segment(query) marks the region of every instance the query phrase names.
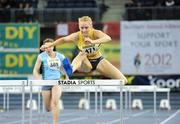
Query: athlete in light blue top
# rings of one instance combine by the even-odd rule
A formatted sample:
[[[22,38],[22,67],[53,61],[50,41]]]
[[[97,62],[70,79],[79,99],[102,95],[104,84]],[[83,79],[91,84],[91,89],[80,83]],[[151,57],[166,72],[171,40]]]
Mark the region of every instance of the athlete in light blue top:
[[[59,80],[63,74],[63,72],[66,76],[66,80],[70,78],[68,77],[72,75],[72,68],[68,62],[67,58],[62,54],[54,51],[53,50],[54,47],[50,47],[40,54],[39,55],[36,61],[36,63],[33,70],[33,74],[36,79],[41,79],[40,72],[40,68],[42,64],[42,72],[43,70],[42,78],[45,80]],[[59,85],[56,85],[52,86],[43,86],[42,89],[42,94],[46,110],[48,111],[52,111],[53,120],[53,124],[58,124],[59,108],[59,100],[62,94],[62,90],[60,86]],[[47,39],[45,40],[44,40],[43,44],[48,44],[53,42],[55,41],[51,39]]]
[[[42,67],[43,75],[42,75],[44,80],[59,80],[59,79],[62,75],[62,71],[61,73],[60,69],[62,65],[62,63],[65,58],[65,56],[57,52],[55,52],[55,56],[56,57],[52,58],[48,55],[46,51],[45,51],[43,52],[39,55],[39,56],[42,62]]]

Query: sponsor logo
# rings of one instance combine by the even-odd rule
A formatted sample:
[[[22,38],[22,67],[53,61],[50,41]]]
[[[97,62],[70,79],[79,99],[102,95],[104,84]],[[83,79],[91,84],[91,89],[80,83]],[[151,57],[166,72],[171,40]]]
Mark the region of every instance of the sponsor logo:
[[[78,83],[80,85],[95,85],[95,81],[93,80],[79,80]]]
[[[59,80],[58,83],[60,85],[77,85],[76,81],[74,80]]]
[[[159,87],[176,88],[180,88],[180,79],[167,79],[167,80],[154,77],[150,76],[149,78],[151,86],[152,85],[156,85]]]
[[[85,86],[89,85],[92,86],[90,85],[95,85],[95,80],[59,80],[58,83],[60,85],[87,85]]]

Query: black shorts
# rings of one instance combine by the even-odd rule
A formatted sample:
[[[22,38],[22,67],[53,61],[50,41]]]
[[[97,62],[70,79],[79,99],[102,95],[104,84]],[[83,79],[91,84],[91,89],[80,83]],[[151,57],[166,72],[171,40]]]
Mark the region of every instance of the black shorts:
[[[46,90],[51,91],[54,85],[49,85],[51,86],[45,85],[47,86],[42,86],[42,88],[40,88],[44,91],[48,91]],[[61,80],[59,79],[51,79],[54,80]]]
[[[50,90],[51,91],[53,86],[42,86],[42,90],[45,91],[49,90],[48,91]]]
[[[90,62],[92,66],[92,71],[95,70],[96,70],[97,66],[102,59],[103,61],[104,57],[102,56],[96,59],[89,59]]]

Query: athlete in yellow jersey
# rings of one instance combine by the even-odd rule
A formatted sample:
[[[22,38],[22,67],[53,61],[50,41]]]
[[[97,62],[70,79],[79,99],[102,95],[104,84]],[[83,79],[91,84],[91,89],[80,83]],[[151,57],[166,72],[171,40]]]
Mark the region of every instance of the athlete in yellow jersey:
[[[84,17],[79,18],[79,30],[81,31],[76,32],[64,37],[58,39],[54,42],[50,44],[46,45],[42,45],[40,49],[43,50],[44,50],[50,47],[65,43],[70,42],[74,42],[78,47],[80,51],[78,55],[76,56],[72,62],[73,69],[73,73],[75,71],[82,66],[82,63],[86,65],[86,68],[92,70],[96,70],[103,75],[110,78],[115,79],[123,79],[127,84],[127,80],[126,78],[119,70],[103,57],[99,49],[100,45],[103,43],[105,43],[111,41],[111,37],[99,30],[94,29],[93,27],[91,18],[87,16],[82,16]]]

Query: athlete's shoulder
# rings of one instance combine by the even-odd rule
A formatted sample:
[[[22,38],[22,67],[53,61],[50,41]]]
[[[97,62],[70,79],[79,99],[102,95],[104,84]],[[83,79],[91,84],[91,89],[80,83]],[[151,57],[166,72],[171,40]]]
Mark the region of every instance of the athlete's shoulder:
[[[97,29],[93,29],[93,31],[95,34],[98,33],[102,33],[103,31]]]
[[[64,54],[60,53],[61,52],[56,52],[57,56],[62,60],[65,58]]]
[[[71,34],[71,36],[75,39],[73,40],[77,40],[79,36],[80,31],[78,31]]]
[[[46,52],[44,52],[46,51],[42,52],[38,55],[40,56],[43,57],[41,56],[46,56]]]
[[[43,55],[47,53],[44,51],[42,52],[38,55]]]
[[[55,53],[59,56],[64,56],[62,53],[58,52]]]

